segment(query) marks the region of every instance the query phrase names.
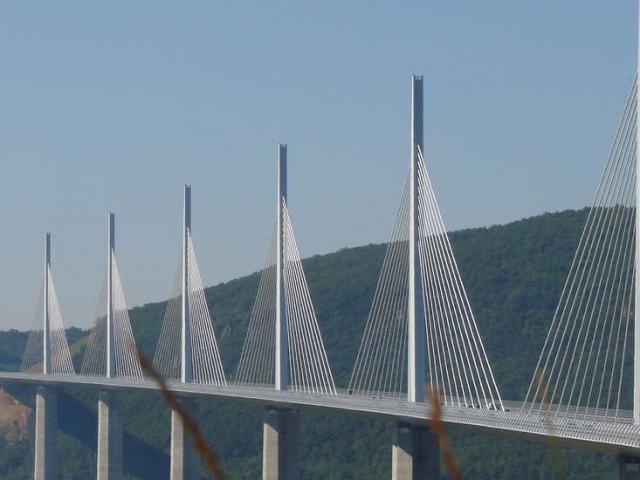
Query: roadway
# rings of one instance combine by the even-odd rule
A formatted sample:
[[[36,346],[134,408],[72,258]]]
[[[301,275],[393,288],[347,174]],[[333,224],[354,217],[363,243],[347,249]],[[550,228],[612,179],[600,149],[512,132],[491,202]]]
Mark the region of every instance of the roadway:
[[[615,416],[592,411],[578,414],[574,412],[550,413],[556,409],[552,406],[547,413],[535,408],[533,412],[522,408],[522,402],[503,401],[505,411],[442,405],[442,420],[446,423],[501,433],[514,434],[540,441],[547,441],[551,438],[558,440],[564,445],[640,455],[640,425],[634,425],[630,411],[621,411]],[[278,391],[267,386],[230,384],[223,386],[200,384],[187,384],[174,381],[168,383],[169,388],[179,396],[192,397],[213,397],[249,401],[282,408],[317,409],[360,415],[374,416],[415,425],[426,424],[431,418],[431,406],[420,403],[412,404],[403,399],[351,395],[341,390],[334,395],[295,391]],[[82,385],[111,390],[158,390],[158,385],[151,380],[140,380],[121,377],[109,378],[98,376],[70,375],[45,375],[36,373],[0,372],[0,383],[22,383],[38,385],[56,385],[61,386]]]

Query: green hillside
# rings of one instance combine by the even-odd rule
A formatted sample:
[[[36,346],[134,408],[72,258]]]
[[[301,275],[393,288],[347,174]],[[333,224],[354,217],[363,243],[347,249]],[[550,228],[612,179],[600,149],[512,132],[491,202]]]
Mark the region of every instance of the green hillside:
[[[521,399],[526,391],[586,215],[586,210],[541,215],[502,226],[466,230],[453,233],[451,239],[485,345],[504,399]],[[356,354],[384,253],[384,245],[369,245],[305,259],[304,265],[329,359],[338,385],[346,386]],[[302,415],[300,458],[304,479],[389,479],[391,425],[384,421],[306,411]],[[557,478],[550,460],[551,446],[519,439],[451,428],[453,447],[467,479],[544,479]],[[262,408],[250,403],[215,400],[200,400],[200,420],[208,438],[215,447],[230,478],[259,479]],[[151,479],[168,477],[169,413],[154,393],[132,393],[120,395],[126,419],[125,462],[130,478]],[[82,479],[94,477],[96,429],[95,413],[96,391],[65,389],[60,401],[60,453],[64,479]],[[216,333],[228,377],[232,374],[239,357],[258,281],[258,273],[207,289],[207,298],[214,314]],[[570,478],[591,479],[615,478],[615,457],[564,449],[561,456],[569,467]],[[151,357],[159,332],[165,305],[159,302],[131,310],[134,333],[140,347]],[[32,444],[29,439],[17,443],[0,445],[0,478],[29,479]],[[0,367],[16,368],[27,334],[12,331],[0,333]],[[25,387],[6,386],[25,403],[33,403],[33,389]],[[80,332],[74,330],[73,337],[78,338]]]

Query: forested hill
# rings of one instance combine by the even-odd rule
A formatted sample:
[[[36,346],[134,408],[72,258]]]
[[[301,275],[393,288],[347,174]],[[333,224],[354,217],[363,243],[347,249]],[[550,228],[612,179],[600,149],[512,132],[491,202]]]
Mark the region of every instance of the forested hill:
[[[546,214],[505,225],[459,231],[450,237],[503,399],[522,399],[530,379],[586,216],[586,210]],[[386,246],[369,245],[305,259],[304,265],[327,351],[338,386],[345,387],[357,352]],[[304,411],[302,418],[301,460],[304,479],[389,479],[391,429],[385,421]],[[459,430],[451,429],[454,449],[467,480],[556,478],[550,459],[550,447],[521,440]],[[201,399],[199,418],[208,438],[215,447],[230,478],[259,479],[262,409],[249,403]],[[154,393],[130,393],[121,395],[127,429],[125,463],[131,478],[155,479],[168,477],[169,414]],[[64,480],[92,478],[95,459],[95,414],[96,392],[68,388],[61,398],[60,454]],[[231,376],[237,364],[258,282],[258,273],[207,289],[206,297],[213,311],[216,333],[227,375]],[[165,307],[161,302],[132,309],[131,318],[138,345],[152,357]],[[590,479],[614,478],[615,471],[612,457],[573,451],[562,451],[573,478]],[[27,479],[31,460],[31,443],[27,440],[0,445],[0,478]],[[16,367],[27,337],[23,332],[0,332],[0,366]],[[28,388],[8,387],[18,398],[31,405],[34,393]],[[74,329],[71,337],[78,339],[81,333]]]

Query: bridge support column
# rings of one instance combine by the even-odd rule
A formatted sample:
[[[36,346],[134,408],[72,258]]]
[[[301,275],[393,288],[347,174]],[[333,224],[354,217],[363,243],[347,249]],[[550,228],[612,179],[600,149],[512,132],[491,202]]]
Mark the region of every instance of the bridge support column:
[[[263,427],[263,480],[299,480],[299,473],[296,455],[298,440],[298,414],[296,410],[268,408],[266,412]]]
[[[640,480],[640,458],[624,454],[619,455],[619,480]]]
[[[187,480],[200,478],[200,466],[201,462],[193,448],[192,444],[192,440],[186,431],[180,415],[174,410],[171,411],[171,435],[170,458],[170,480]],[[196,415],[197,407],[195,401],[181,400],[183,407],[187,409],[191,415]]]
[[[34,480],[52,480],[56,477],[57,439],[57,394],[54,388],[46,386],[38,386],[36,394],[35,439]]]
[[[98,431],[97,454],[97,480],[120,480],[123,476],[123,434],[121,417],[115,396],[113,392],[105,391],[99,392],[98,411]]]
[[[417,427],[400,423],[396,425],[393,439],[392,454],[392,480],[430,480],[440,478],[440,457],[437,439],[427,427]]]

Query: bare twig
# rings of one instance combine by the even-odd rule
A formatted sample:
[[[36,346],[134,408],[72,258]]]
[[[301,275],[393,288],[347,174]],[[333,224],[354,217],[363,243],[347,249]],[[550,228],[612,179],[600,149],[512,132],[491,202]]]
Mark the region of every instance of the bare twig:
[[[205,439],[196,422],[190,416],[182,404],[175,395],[168,387],[166,382],[162,375],[158,373],[151,362],[138,349],[137,353],[142,367],[153,379],[158,384],[162,396],[165,402],[172,410],[178,413],[185,428],[191,436],[193,447],[202,459],[209,471],[215,479],[224,480],[225,477],[215,452],[210,448]]]
[[[433,432],[436,435],[444,464],[449,476],[454,480],[462,480],[462,475],[450,445],[448,437],[442,417],[442,409],[437,389],[430,389],[428,395],[428,400],[431,407],[431,414],[430,425]]]
[[[551,455],[552,463],[558,479],[563,480],[567,480],[566,468],[560,452],[557,439],[553,434],[554,427],[552,418],[549,412],[549,405],[547,399],[547,387],[541,374],[538,378],[538,382],[539,400],[541,404],[543,413],[543,418],[548,434],[548,441],[551,448]]]

